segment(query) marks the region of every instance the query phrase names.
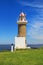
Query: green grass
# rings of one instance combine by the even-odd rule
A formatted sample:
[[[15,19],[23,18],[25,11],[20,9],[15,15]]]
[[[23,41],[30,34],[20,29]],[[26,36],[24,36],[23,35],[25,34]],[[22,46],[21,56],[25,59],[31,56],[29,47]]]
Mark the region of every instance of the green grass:
[[[28,50],[24,49],[26,50],[17,50],[13,52],[13,53],[8,51],[6,52],[7,51],[1,52],[0,53],[0,65],[43,65],[43,49],[26,49]]]

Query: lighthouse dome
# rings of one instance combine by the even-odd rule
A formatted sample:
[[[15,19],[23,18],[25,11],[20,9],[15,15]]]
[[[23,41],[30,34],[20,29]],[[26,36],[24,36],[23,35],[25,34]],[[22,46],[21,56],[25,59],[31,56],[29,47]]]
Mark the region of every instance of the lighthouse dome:
[[[23,12],[19,15],[21,16],[25,16],[25,14]]]
[[[27,23],[26,17],[26,13],[25,15],[22,11],[19,16],[19,18],[17,22],[20,22],[18,23],[23,22]]]

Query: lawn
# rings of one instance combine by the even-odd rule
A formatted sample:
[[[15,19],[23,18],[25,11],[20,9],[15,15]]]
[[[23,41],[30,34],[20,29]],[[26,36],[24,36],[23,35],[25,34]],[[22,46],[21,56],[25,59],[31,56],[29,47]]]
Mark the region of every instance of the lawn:
[[[17,50],[12,53],[13,52],[8,51],[0,52],[0,65],[43,65],[43,49],[26,49],[24,50]]]

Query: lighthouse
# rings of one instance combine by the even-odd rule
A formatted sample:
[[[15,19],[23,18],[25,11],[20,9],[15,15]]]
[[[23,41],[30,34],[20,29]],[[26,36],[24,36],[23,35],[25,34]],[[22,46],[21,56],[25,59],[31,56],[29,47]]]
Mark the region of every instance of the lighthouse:
[[[25,14],[22,12],[21,14],[20,12],[19,19],[17,22],[18,26],[18,33],[16,38],[15,36],[15,49],[25,49],[26,47],[26,26],[27,22],[26,18],[26,14]]]

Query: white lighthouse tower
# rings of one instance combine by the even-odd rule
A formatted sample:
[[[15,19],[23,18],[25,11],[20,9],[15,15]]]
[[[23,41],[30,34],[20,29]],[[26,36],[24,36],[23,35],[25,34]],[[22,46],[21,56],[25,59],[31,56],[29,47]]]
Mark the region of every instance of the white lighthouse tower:
[[[26,47],[26,23],[27,25],[26,15],[22,12],[19,16],[19,20],[17,21],[18,27],[18,35],[19,36],[15,37],[15,49],[25,49]]]

